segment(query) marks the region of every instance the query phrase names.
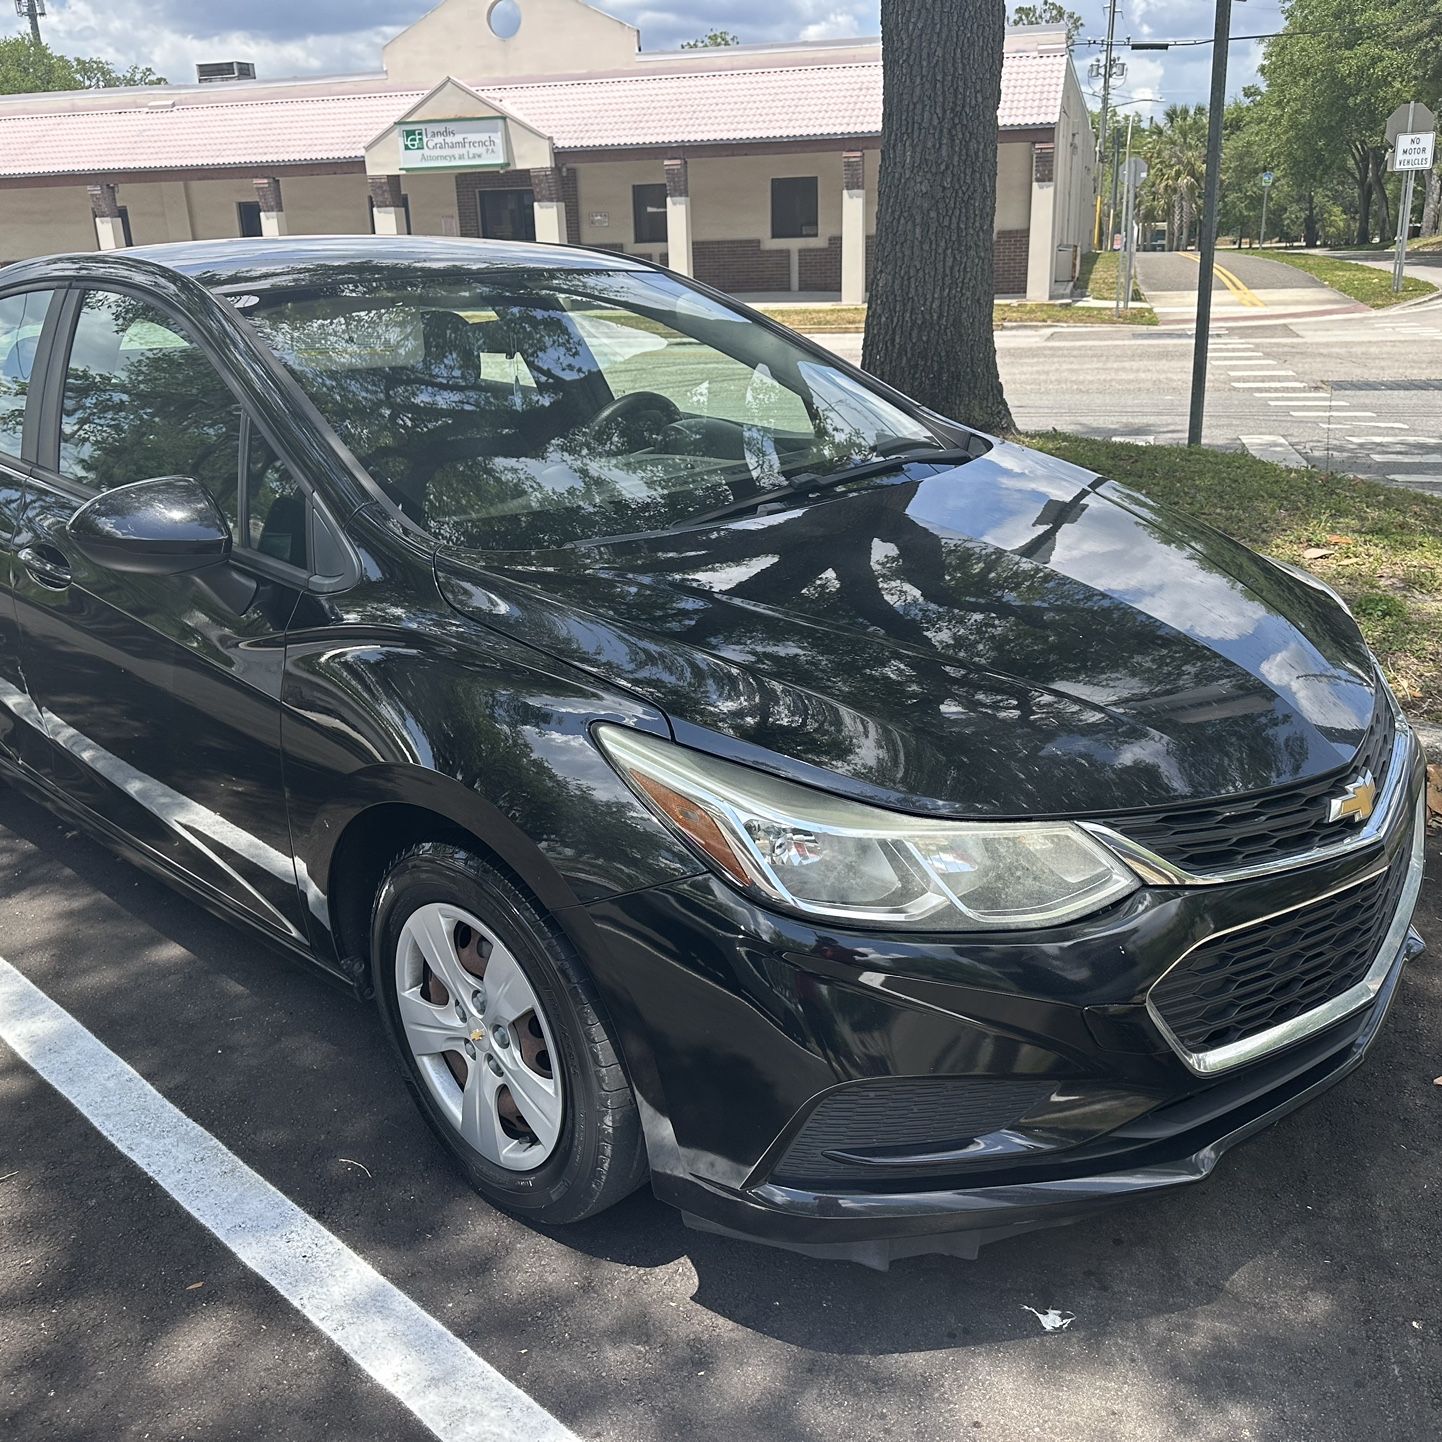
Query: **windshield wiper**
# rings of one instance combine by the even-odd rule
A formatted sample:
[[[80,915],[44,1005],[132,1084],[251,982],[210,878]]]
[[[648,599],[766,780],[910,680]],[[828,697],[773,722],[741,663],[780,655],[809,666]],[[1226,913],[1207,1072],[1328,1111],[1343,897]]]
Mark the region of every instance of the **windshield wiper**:
[[[689,528],[725,519],[800,495],[809,494],[848,482],[893,472],[915,463],[959,464],[976,458],[973,450],[962,447],[920,446],[888,455],[879,455],[824,471],[800,471],[787,477],[785,484],[738,498],[688,518],[680,524]]]

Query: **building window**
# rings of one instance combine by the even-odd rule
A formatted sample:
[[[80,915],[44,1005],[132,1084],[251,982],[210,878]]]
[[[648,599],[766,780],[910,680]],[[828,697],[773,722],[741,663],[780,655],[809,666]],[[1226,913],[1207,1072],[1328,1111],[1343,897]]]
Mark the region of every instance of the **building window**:
[[[635,244],[664,244],[668,241],[667,220],[667,185],[663,183],[632,185],[633,211],[633,234]]]
[[[519,242],[533,242],[536,238],[534,219],[534,197],[531,189],[499,189],[478,192],[479,227],[482,238]]]
[[[263,234],[259,201],[242,201],[237,203],[239,233],[241,237],[259,237]]]
[[[773,178],[771,182],[771,238],[805,238],[818,236],[818,179],[814,177]]]
[[[410,201],[408,194],[403,194],[401,198],[402,203],[400,207],[403,211],[405,218],[405,227],[407,235],[412,233]],[[368,196],[370,232],[376,234],[375,214],[376,208],[374,197]]]

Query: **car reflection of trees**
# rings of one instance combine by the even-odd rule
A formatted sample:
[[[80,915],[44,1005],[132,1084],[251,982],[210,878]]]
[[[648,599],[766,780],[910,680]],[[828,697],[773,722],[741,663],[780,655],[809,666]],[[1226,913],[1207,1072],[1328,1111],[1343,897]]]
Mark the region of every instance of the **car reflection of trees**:
[[[62,467],[72,478],[105,489],[135,481],[169,475],[187,475],[202,483],[229,517],[234,519],[239,455],[240,407],[211,367],[191,346],[175,346],[137,352],[117,374],[72,367],[66,378],[62,427]]]
[[[590,742],[587,727],[603,705],[595,693],[536,673],[534,652],[490,635],[482,653],[475,648],[475,629],[456,615],[435,613],[420,619],[409,604],[370,603],[362,616],[331,615],[332,624],[359,625],[370,635],[364,642],[337,647],[316,606],[305,609],[304,628],[293,642],[286,704],[310,724],[312,740],[293,735],[289,744],[294,786],[304,796],[309,752],[323,741],[346,752],[356,770],[397,761],[425,767],[475,787],[489,804],[517,819],[529,837],[572,877],[635,872],[638,885],[656,872],[647,859],[677,852],[634,798]],[[413,649],[399,648],[393,639],[402,633],[417,638]],[[671,866],[677,875],[696,868]]]
[[[937,744],[972,772],[993,765],[1014,770],[1020,749],[1045,745],[1052,764],[1069,752],[1077,767],[1108,766],[1159,773],[1151,792],[1246,783],[1260,771],[1296,769],[1306,753],[1257,682],[1230,662],[1147,614],[1044,564],[1061,531],[1085,515],[1092,485],[1065,501],[1043,504],[1034,535],[1013,550],[937,531],[915,519],[910,506],[923,480],[905,480],[812,505],[759,525],[733,526],[619,547],[580,588],[603,610],[739,665],[763,680],[711,696],[749,738],[805,759],[894,775],[895,757],[876,754],[885,737],[868,718],[903,718],[918,744]],[[1222,746],[1179,746],[1173,737],[1177,725],[1214,725],[1227,733]],[[622,577],[629,563],[671,585],[628,585]],[[938,715],[939,697],[956,701],[954,710]],[[997,724],[969,725],[978,712]]]

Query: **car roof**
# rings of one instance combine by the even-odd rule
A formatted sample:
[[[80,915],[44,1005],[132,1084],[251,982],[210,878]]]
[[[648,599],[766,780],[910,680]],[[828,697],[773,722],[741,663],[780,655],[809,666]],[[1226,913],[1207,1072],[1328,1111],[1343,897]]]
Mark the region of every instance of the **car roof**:
[[[407,267],[483,269],[608,270],[649,268],[619,253],[548,244],[442,237],[353,235],[318,235],[289,237],[241,238],[167,243],[63,257],[68,261],[90,262],[131,258],[187,275],[212,288],[241,284],[263,286],[269,281],[295,278],[295,272],[321,266],[346,267],[384,265]]]

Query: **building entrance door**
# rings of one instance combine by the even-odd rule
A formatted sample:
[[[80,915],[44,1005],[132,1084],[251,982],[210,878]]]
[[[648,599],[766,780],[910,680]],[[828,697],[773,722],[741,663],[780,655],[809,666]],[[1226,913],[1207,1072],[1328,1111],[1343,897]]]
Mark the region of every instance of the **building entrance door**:
[[[533,203],[533,193],[530,188],[478,191],[480,227],[481,235],[486,238],[511,241],[534,241],[536,237]]]

